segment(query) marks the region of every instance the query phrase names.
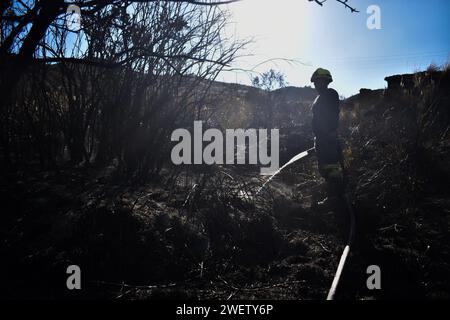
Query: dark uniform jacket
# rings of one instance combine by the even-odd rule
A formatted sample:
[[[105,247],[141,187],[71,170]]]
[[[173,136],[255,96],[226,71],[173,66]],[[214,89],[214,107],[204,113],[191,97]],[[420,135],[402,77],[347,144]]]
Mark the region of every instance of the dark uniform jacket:
[[[339,98],[338,94],[334,89],[328,88],[325,92],[318,96],[315,101],[312,108],[313,116],[312,126],[316,139],[316,149],[319,165],[339,163],[342,157],[342,154],[338,139],[337,130],[339,123]]]

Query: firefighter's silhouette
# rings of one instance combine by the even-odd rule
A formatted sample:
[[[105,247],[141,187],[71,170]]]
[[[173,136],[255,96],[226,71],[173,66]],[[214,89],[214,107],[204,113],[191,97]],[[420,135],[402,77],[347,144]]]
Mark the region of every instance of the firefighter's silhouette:
[[[338,221],[345,221],[347,210],[344,196],[345,190],[345,177],[342,151],[338,136],[337,130],[339,125],[339,96],[336,90],[327,87],[333,81],[330,71],[320,68],[313,73],[311,80],[319,94],[314,103],[312,109],[313,114],[312,127],[315,137],[315,147],[318,164],[318,168],[321,175],[326,181],[327,197],[321,204],[326,203],[336,214]]]

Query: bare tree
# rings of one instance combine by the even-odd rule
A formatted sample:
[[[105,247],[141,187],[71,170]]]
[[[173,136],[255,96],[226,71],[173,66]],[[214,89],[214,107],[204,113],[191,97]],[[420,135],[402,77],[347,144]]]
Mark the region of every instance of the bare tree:
[[[155,3],[159,0],[130,0],[126,1],[112,0],[81,0],[77,1],[59,0],[22,0],[16,1],[4,0],[0,6],[1,21],[0,26],[0,61],[6,61],[0,67],[4,76],[0,84],[3,94],[7,94],[15,85],[26,66],[32,59],[38,47],[46,45],[46,33],[49,27],[54,26],[64,29],[64,23],[68,6],[75,3],[83,12],[83,18],[91,16],[105,9],[109,9],[114,12],[124,10],[132,3]],[[217,6],[232,3],[239,0],[208,1],[182,0],[165,0],[166,2],[191,4],[198,6]],[[72,57],[55,57],[49,58],[45,56],[41,57],[48,63],[68,59],[74,62],[77,61]],[[358,12],[356,9],[347,4],[348,0],[335,0],[341,3],[352,12]],[[161,57],[166,55],[156,52],[148,52],[146,54]],[[14,61],[6,59],[10,53],[16,54]],[[326,0],[308,0],[313,1],[322,6]],[[82,63],[94,63],[94,61],[83,59]],[[115,61],[119,63],[125,61]]]
[[[122,10],[132,3],[158,3],[158,0],[132,0],[128,1],[110,0],[84,0],[76,1],[54,0],[22,0],[18,1],[4,0],[0,8],[1,18],[0,27],[1,31],[0,58],[1,63],[0,68],[3,76],[0,80],[1,93],[5,100],[18,81],[26,67],[30,63],[38,49],[47,45],[46,33],[51,26],[57,26],[60,30],[65,28],[66,11],[69,5],[75,4],[82,10],[84,19],[103,10],[110,10],[111,17],[115,15],[118,10]],[[220,1],[165,0],[165,2],[190,4],[197,6],[216,6],[233,2],[237,0]],[[69,60],[73,62],[94,63],[94,61],[84,59],[78,60],[72,57],[55,57],[49,58],[43,55],[42,59],[46,62]],[[147,52],[147,55],[165,57],[165,55],[157,52]]]
[[[82,31],[75,33],[65,27],[63,20],[57,20],[49,26],[45,40],[40,42],[28,71],[20,87],[27,87],[28,81],[33,85],[16,96],[23,97],[4,110],[1,118],[7,129],[2,136],[4,146],[16,146],[19,138],[32,149],[37,149],[43,164],[49,164],[50,157],[44,146],[52,145],[61,152],[57,138],[51,144],[44,137],[61,137],[73,163],[96,161],[100,164],[116,157],[126,172],[145,176],[146,172],[158,171],[167,155],[169,136],[174,127],[191,123],[194,117],[200,118],[209,97],[208,92],[219,72],[233,60],[237,52],[245,44],[222,35],[227,19],[227,13],[217,6],[195,5],[182,1],[125,2],[117,6],[105,7],[85,17]],[[33,132],[23,129],[24,134],[14,130],[15,126],[10,120],[17,121],[21,111],[26,115],[25,128],[37,128]],[[58,132],[46,130],[48,115],[44,110],[51,110],[53,127]],[[12,152],[3,146],[5,158]]]
[[[164,144],[173,126],[188,125],[193,117],[199,119],[212,110],[208,106],[218,97],[210,94],[209,90],[218,74],[232,62],[238,51],[245,44],[224,37],[223,31],[226,21],[226,11],[220,6],[237,1],[147,0],[82,0],[78,1],[58,0],[5,0],[0,3],[0,93],[2,97],[0,109],[0,144],[4,159],[9,162],[11,154],[34,156],[37,151],[42,164],[51,164],[56,157],[62,158],[66,150],[74,163],[95,161],[101,163],[116,157],[127,171],[144,173],[158,169],[168,147]],[[67,28],[67,7],[72,4],[79,6],[83,14],[83,22],[79,32]]]
[[[285,78],[284,74],[282,72],[278,72],[272,69],[268,70],[270,71],[265,72],[259,76],[253,77],[252,82],[253,86],[260,88],[264,90],[269,91],[279,88],[283,87],[286,85]]]

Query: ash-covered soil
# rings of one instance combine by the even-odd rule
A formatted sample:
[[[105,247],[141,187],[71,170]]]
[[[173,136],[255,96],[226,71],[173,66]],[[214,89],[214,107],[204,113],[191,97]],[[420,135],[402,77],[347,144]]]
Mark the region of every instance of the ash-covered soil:
[[[165,171],[149,184],[123,180],[112,165],[106,168],[61,168],[57,171],[41,171],[31,166],[3,176],[1,186],[2,213],[0,228],[3,283],[1,293],[2,298],[41,298],[178,299],[325,299],[347,238],[346,231],[338,227],[331,208],[317,203],[325,197],[324,184],[317,171],[315,157],[311,156],[291,166],[277,177],[257,196],[256,191],[264,181],[255,167],[208,167],[193,171]],[[425,90],[393,96],[383,91],[373,91],[369,97],[358,97],[345,101],[342,109],[341,132],[349,177],[348,192],[357,220],[357,235],[337,295],[337,299],[430,299],[450,297],[449,168],[450,155],[448,73],[443,84],[422,86]],[[80,265],[82,272],[82,290],[74,292],[66,289],[66,267],[72,264]],[[381,267],[381,290],[367,290],[367,268],[370,264]],[[296,135],[310,136],[308,128],[298,127]]]

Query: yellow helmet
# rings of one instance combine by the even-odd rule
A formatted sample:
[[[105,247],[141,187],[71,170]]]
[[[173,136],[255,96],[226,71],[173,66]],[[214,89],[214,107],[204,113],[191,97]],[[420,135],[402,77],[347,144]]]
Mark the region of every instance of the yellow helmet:
[[[332,82],[333,80],[330,71],[322,68],[318,68],[313,74],[311,78],[311,82],[314,82],[319,79],[326,79],[330,81],[328,82]]]

